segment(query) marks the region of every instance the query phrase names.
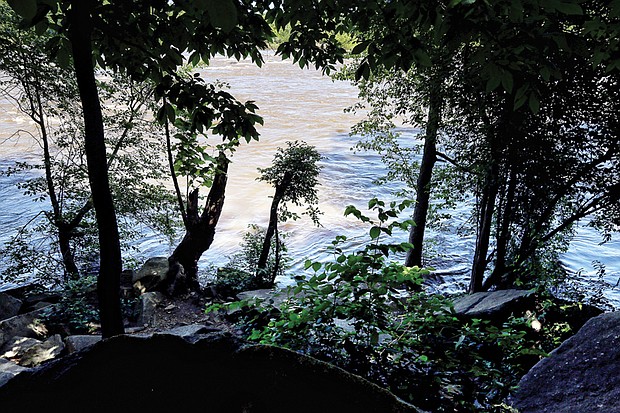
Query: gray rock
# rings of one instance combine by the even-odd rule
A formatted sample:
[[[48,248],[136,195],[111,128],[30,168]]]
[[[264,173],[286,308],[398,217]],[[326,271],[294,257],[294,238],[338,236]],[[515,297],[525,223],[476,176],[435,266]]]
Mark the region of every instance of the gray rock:
[[[141,295],[140,297],[138,321],[138,325],[152,325],[155,321],[156,313],[155,308],[163,301],[164,297],[162,293],[158,292],[148,292]]]
[[[521,413],[592,412],[620,412],[620,348],[620,313],[605,313],[589,320],[574,336],[567,340],[547,357],[534,366],[520,381],[518,391],[510,401]]]
[[[241,292],[236,295],[239,300],[257,300],[273,304],[273,306],[277,307],[288,297],[284,291],[277,291],[273,289],[259,289],[257,290],[253,290]]]
[[[20,358],[26,350],[32,347],[37,344],[41,344],[41,341],[33,338],[27,337],[22,337],[16,336],[7,342],[0,350],[0,357],[9,359]]]
[[[181,405],[184,411],[208,411],[212,413],[290,413],[330,412],[339,413],[391,413],[420,412],[415,407],[398,399],[391,393],[358,376],[313,358],[278,347],[251,345],[225,334],[208,334],[191,340],[171,335],[154,335],[150,337],[117,336],[104,340],[85,350],[54,361],[31,371],[24,371],[0,388],[3,411],[46,411],[60,406],[67,411],[82,411],[86,405],[89,412],[131,411],[178,411]]]
[[[175,336],[186,337],[210,333],[218,331],[218,329],[201,324],[194,324],[190,325],[177,327],[165,332],[164,334],[177,335]]]
[[[8,294],[0,292],[0,320],[4,320],[13,317],[17,315],[22,305],[22,301]]]
[[[8,360],[0,357],[0,387],[7,383],[11,379],[21,372],[28,370],[28,368],[20,366],[19,365]]]
[[[133,283],[134,287],[142,293],[156,290],[166,279],[166,275],[169,269],[168,257],[154,257],[147,260],[139,270],[134,274]]]
[[[490,318],[496,316],[505,314],[516,308],[526,298],[534,293],[530,290],[520,290],[510,289],[508,290],[502,290],[487,292],[480,292],[458,297],[453,301],[456,314],[465,317],[475,317]]]
[[[40,318],[44,309],[18,315],[0,322],[0,349],[11,339],[16,336],[36,338],[44,337],[47,333],[47,329],[44,324],[40,321]]]
[[[70,354],[91,346],[100,341],[103,338],[99,335],[73,335],[66,337],[65,342],[66,349],[68,354]]]
[[[60,335],[57,334],[50,337],[42,343],[36,344],[24,351],[24,352],[20,359],[19,364],[26,367],[35,367],[45,362],[56,358],[64,351],[65,346]]]

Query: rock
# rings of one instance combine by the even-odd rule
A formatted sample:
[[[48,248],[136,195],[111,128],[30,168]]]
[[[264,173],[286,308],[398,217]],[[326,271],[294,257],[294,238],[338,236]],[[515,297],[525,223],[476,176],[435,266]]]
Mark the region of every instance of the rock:
[[[0,357],[0,387],[7,383],[11,379],[18,374],[24,371],[28,370],[28,368],[20,366],[19,365],[8,360]]]
[[[459,297],[453,300],[454,308],[457,315],[470,318],[476,317],[485,318],[492,318],[507,315],[513,310],[520,306],[522,308],[522,302],[534,293],[530,290],[520,290],[511,289],[507,290],[502,290],[487,292],[479,292]]]
[[[143,326],[148,325],[153,325],[155,321],[156,313],[155,308],[162,302],[164,298],[163,294],[159,292],[148,292],[140,295],[140,303],[138,319],[138,324]]]
[[[16,336],[36,338],[44,337],[47,333],[47,329],[43,323],[39,319],[41,316],[44,309],[18,315],[0,322],[0,349],[11,339]]]
[[[25,313],[40,309],[41,305],[40,303],[45,303],[45,305],[54,304],[59,302],[61,298],[61,294],[54,292],[43,292],[45,293],[34,294],[28,295],[23,301],[22,312]]]
[[[0,292],[0,320],[4,320],[12,317],[18,315],[20,309],[22,305],[22,301],[6,293]]]
[[[68,354],[70,354],[91,346],[100,341],[103,338],[99,335],[73,335],[66,337],[65,342],[66,349]]]
[[[509,402],[522,413],[589,412],[620,412],[620,339],[620,313],[613,312],[603,314],[591,319],[573,336],[567,340],[547,357],[534,366],[520,381],[518,391]]]
[[[24,371],[0,388],[3,411],[46,411],[50,410],[102,412],[119,411],[180,411],[208,411],[214,413],[290,413],[315,413],[420,412],[416,408],[402,401],[389,392],[360,377],[321,361],[282,348],[247,344],[226,334],[212,334],[185,338],[161,334],[148,337],[117,336],[102,341],[85,350],[54,361],[30,371]]]
[[[26,367],[35,367],[45,362],[56,358],[64,351],[65,346],[60,335],[59,334],[55,334],[43,342],[36,344],[25,350],[20,359],[19,364]]]
[[[187,337],[201,334],[205,334],[218,331],[218,329],[201,324],[191,324],[193,325],[182,326],[174,328],[162,334],[167,334],[174,335],[182,337]]]
[[[37,344],[41,344],[41,341],[33,338],[27,337],[22,337],[16,336],[7,342],[0,350],[0,358],[13,359],[20,358],[26,350],[32,347]]]
[[[258,300],[271,305],[278,307],[287,298],[286,291],[279,291],[272,289],[259,289],[257,290],[251,290],[238,293],[236,295],[239,300]]]
[[[164,282],[169,268],[168,257],[154,257],[147,260],[139,270],[135,274],[133,281],[134,288],[135,288],[142,293],[157,290]]]

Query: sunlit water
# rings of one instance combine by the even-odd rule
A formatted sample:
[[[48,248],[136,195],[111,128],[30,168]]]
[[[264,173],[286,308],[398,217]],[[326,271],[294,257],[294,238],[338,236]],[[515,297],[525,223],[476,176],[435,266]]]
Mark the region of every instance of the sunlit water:
[[[266,226],[273,189],[267,184],[256,181],[257,169],[269,166],[278,147],[284,147],[287,141],[302,140],[316,147],[323,156],[319,193],[322,225],[316,228],[307,217],[282,225],[281,229],[288,233],[287,243],[292,260],[292,266],[287,275],[278,279],[280,286],[292,283],[291,275],[302,272],[305,259],[324,261],[330,258],[328,248],[336,235],[347,235],[347,248],[355,248],[363,245],[368,228],[352,217],[344,217],[343,212],[347,205],[354,205],[364,211],[370,197],[391,200],[395,186],[378,187],[372,182],[386,171],[377,154],[351,151],[358,138],[349,135],[350,127],[363,116],[343,112],[357,101],[357,89],[346,82],[333,81],[316,70],[303,70],[289,62],[268,55],[262,69],[250,63],[218,58],[201,73],[209,81],[221,80],[230,84],[230,92],[239,100],[254,100],[266,124],[259,128],[261,141],[242,145],[232,158],[224,208],[213,245],[202,257],[200,265],[203,270],[224,265],[237,250],[243,234],[251,223]],[[452,213],[453,218],[444,225],[445,230],[430,230],[427,237],[433,240],[434,257],[429,262],[435,269],[437,288],[444,291],[455,292],[463,291],[467,282],[474,246],[474,236],[457,235],[454,229],[467,218],[471,204],[465,203]],[[563,263],[570,272],[579,272],[583,283],[594,285],[596,271],[592,263],[597,260],[606,266],[605,281],[611,285],[604,289],[605,296],[616,306],[620,305],[620,291],[616,284],[620,276],[620,236],[601,246],[600,235],[587,227],[578,231],[568,253],[563,256]],[[4,170],[16,161],[34,159],[40,148],[29,139],[7,139],[16,129],[32,129],[26,117],[6,101],[0,101],[0,169]],[[39,212],[42,204],[33,202],[16,191],[15,184],[22,177],[0,177],[0,242],[4,243],[22,226]],[[168,255],[174,246],[144,228],[144,238],[137,243],[143,258]],[[414,130],[402,129],[403,137],[413,139]],[[399,241],[406,241],[407,233],[396,234]]]

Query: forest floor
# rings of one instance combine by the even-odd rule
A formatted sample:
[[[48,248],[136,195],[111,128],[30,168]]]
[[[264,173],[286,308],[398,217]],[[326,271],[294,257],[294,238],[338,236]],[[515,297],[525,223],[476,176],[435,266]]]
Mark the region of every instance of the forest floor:
[[[209,327],[215,328],[232,333],[238,333],[234,325],[223,318],[212,314],[206,314],[205,311],[206,306],[211,303],[211,299],[194,293],[186,297],[172,297],[164,296],[162,301],[155,307],[152,322],[147,326],[139,326],[126,328],[128,334],[149,334],[166,331],[178,327],[195,324],[203,324]]]

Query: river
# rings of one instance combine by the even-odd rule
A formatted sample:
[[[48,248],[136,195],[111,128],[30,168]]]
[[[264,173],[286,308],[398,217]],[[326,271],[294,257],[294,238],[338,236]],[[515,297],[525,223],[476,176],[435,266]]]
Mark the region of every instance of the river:
[[[343,212],[348,204],[364,210],[370,197],[391,200],[395,186],[376,187],[372,181],[386,171],[376,153],[351,151],[358,138],[349,134],[351,126],[362,118],[361,114],[345,113],[344,109],[357,102],[357,89],[346,82],[334,81],[312,69],[304,69],[268,54],[264,66],[260,69],[250,62],[217,58],[201,72],[208,81],[220,80],[228,83],[232,94],[239,100],[255,100],[265,124],[259,127],[260,141],[242,145],[235,154],[230,165],[226,201],[213,245],[203,256],[200,263],[202,269],[223,265],[238,248],[242,236],[250,224],[266,225],[273,189],[267,184],[256,181],[257,169],[269,166],[276,150],[290,140],[302,140],[316,147],[323,157],[319,191],[322,226],[316,228],[307,217],[281,226],[288,234],[287,243],[293,261],[287,276],[277,279],[281,286],[292,283],[291,274],[302,272],[305,259],[329,260],[327,248],[336,235],[346,235],[350,241],[346,246],[353,248],[362,244],[367,228],[351,217],[344,217]],[[562,261],[568,271],[580,272],[579,281],[593,286],[597,277],[592,262],[597,260],[606,266],[604,295],[616,307],[620,306],[620,289],[615,286],[620,276],[620,237],[616,236],[611,242],[599,246],[600,237],[594,230],[584,227],[579,229],[567,253],[563,255]],[[437,287],[443,291],[456,292],[463,291],[467,282],[474,245],[474,236],[456,236],[454,229],[469,213],[470,204],[461,204],[452,214],[452,222],[443,223],[447,230],[428,232],[438,254],[428,263],[436,269]],[[34,159],[39,148],[33,141],[8,139],[16,129],[32,127],[10,102],[0,100],[0,170],[4,170],[15,161]],[[0,243],[6,242],[18,228],[38,213],[42,205],[26,198],[14,187],[17,177],[4,177],[0,178]],[[144,257],[168,255],[174,246],[145,230],[144,237],[137,245]],[[403,127],[400,131],[405,139],[414,137],[414,131]],[[407,234],[398,234],[399,241],[406,240]]]

